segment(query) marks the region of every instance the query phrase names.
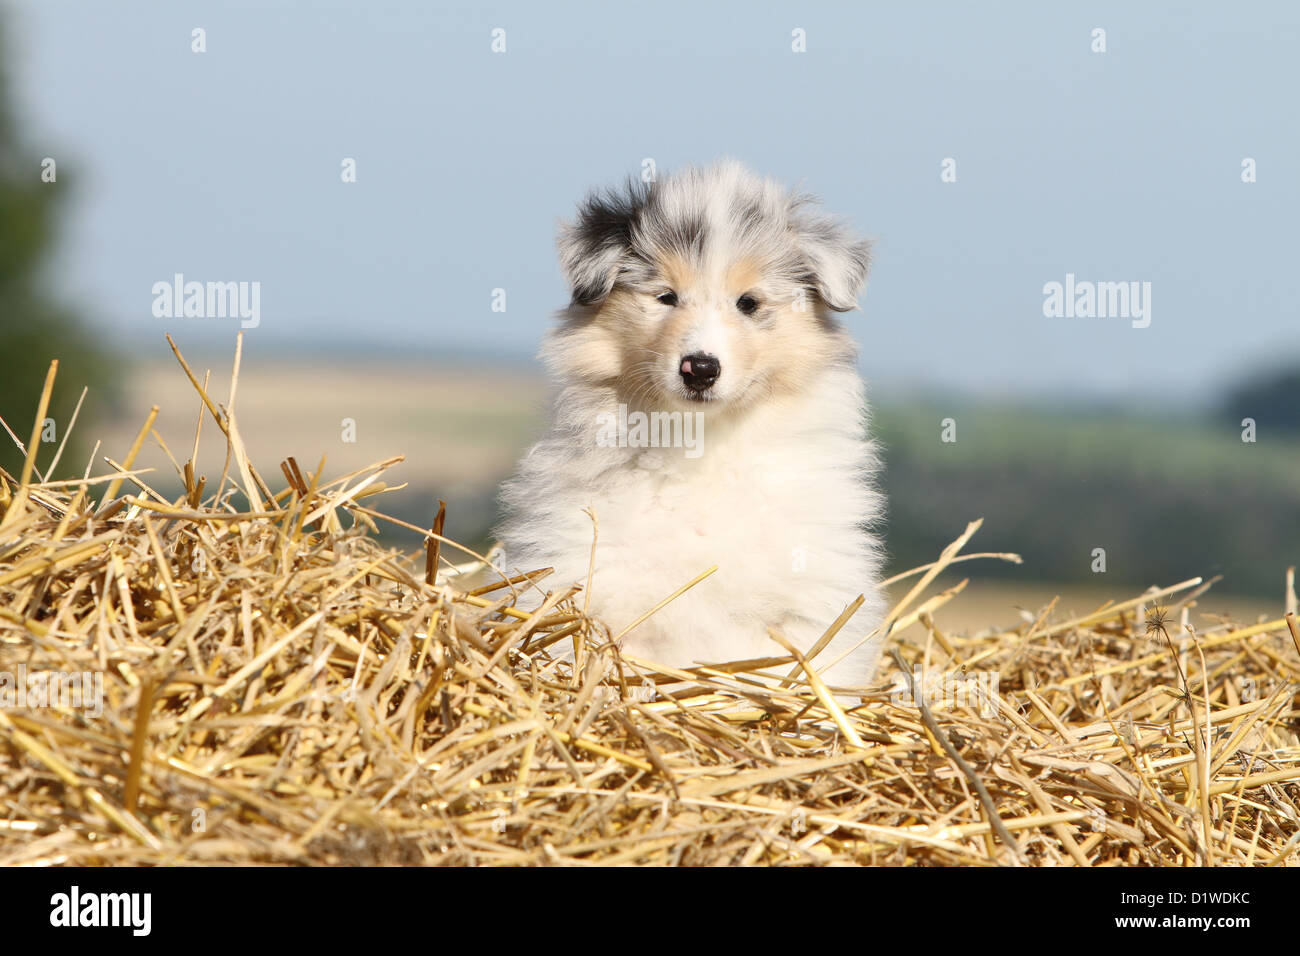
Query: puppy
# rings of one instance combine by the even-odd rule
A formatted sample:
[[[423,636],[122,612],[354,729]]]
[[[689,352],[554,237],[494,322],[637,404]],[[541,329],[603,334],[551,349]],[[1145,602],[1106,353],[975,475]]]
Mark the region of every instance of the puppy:
[[[511,573],[555,566],[547,587],[589,582],[595,517],[598,527],[588,594],[579,598],[630,654],[678,667],[785,655],[768,628],[807,651],[860,593],[866,602],[813,662],[828,684],[857,689],[869,683],[879,654],[879,638],[861,643],[882,618],[880,543],[872,532],[883,513],[883,497],[873,484],[879,455],[867,435],[866,401],[853,342],[833,313],[854,309],[869,267],[869,244],[814,210],[812,201],[730,162],[688,169],[661,181],[591,194],[559,233],[559,257],[573,296],[540,355],[559,386],[551,429],[529,452],[502,491],[505,519],[497,532]],[[717,571],[628,631],[643,614],[713,565]]]

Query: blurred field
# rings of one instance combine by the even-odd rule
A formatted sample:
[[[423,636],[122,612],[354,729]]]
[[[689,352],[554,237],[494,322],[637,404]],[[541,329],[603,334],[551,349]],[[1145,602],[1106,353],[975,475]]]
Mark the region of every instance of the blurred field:
[[[296,363],[257,354],[256,348],[247,348],[244,355],[236,394],[235,415],[252,460],[267,468],[292,453],[303,468],[315,469],[322,453],[327,454],[327,473],[340,474],[398,454],[407,458],[394,472],[393,482],[409,482],[410,487],[394,496],[394,515],[424,526],[433,519],[439,496],[449,502],[447,534],[479,545],[492,520],[496,487],[544,421],[545,393],[544,382],[528,368],[436,365],[368,358],[351,361],[336,359]],[[200,402],[177,362],[171,357],[138,365],[124,386],[123,410],[93,436],[104,440],[103,452],[121,460],[153,403],[161,406],[156,427],[180,463],[191,455]],[[212,368],[211,398],[223,403],[229,395],[231,356],[185,356],[198,376]],[[210,420],[205,423],[197,470],[214,483],[224,463],[225,441]],[[136,465],[157,468],[161,487],[179,487],[174,468],[155,443],[149,442]],[[345,419],[355,421],[355,441],[347,441]]]
[[[977,515],[987,519],[979,537],[982,549],[1022,553],[1026,565],[989,567],[987,572],[1002,579],[1093,582],[1093,549],[1106,550],[1106,580],[1139,590],[1155,583],[1223,575],[1222,591],[1274,597],[1282,593],[1284,569],[1300,560],[1300,433],[1261,425],[1256,443],[1243,443],[1239,422],[1166,410],[1013,406],[957,398],[880,406],[875,417],[876,433],[884,446],[890,506],[889,550],[897,568],[922,563],[960,523]],[[940,441],[941,420],[955,418],[957,442]]]
[[[961,595],[935,615],[935,624],[944,633],[969,636],[995,628],[1010,630],[1033,621],[1055,596],[1061,597],[1053,613],[1054,618],[1072,619],[1096,611],[1108,603],[1134,596],[1122,588],[1105,584],[1083,584],[1076,582],[1007,581],[974,578]],[[1284,610],[1283,592],[1280,586],[1276,599],[1215,593],[1213,589],[1198,599],[1189,622],[1200,631],[1224,618],[1243,623],[1252,623],[1281,616]],[[907,591],[911,581],[890,588],[890,599],[896,601]],[[944,580],[949,585],[955,584],[960,578],[950,573]]]

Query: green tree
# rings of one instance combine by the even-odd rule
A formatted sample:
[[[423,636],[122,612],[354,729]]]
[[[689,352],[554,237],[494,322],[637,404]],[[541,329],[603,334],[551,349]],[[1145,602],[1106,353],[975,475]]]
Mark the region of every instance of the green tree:
[[[80,434],[91,413],[107,401],[111,362],[76,313],[58,299],[59,276],[50,274],[49,264],[56,236],[57,214],[69,191],[65,167],[58,165],[54,183],[42,180],[42,156],[27,147],[18,133],[9,93],[9,77],[3,65],[13,60],[5,55],[10,40],[0,19],[0,414],[22,441],[28,442],[43,383],[51,360],[57,358],[61,365],[47,417],[54,419],[56,439],[61,440],[83,386],[89,388],[77,430]],[[75,445],[75,433],[58,470],[65,475],[85,468],[84,446]],[[0,433],[0,465],[13,474],[23,458],[8,435]],[[54,444],[40,451],[37,465],[43,469],[52,460]]]
[[[1252,377],[1229,392],[1223,404],[1223,414],[1230,424],[1239,426],[1244,418],[1253,418],[1261,429],[1274,428],[1290,431],[1300,430],[1300,368],[1290,368]]]

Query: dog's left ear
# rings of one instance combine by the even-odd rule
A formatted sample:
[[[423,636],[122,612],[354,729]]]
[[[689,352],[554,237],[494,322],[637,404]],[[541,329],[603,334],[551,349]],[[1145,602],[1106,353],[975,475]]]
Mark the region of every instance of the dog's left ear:
[[[790,219],[797,241],[809,270],[805,280],[831,310],[844,312],[856,308],[858,298],[865,284],[871,261],[872,243],[857,236],[835,218],[811,216],[800,211]]]
[[[580,205],[576,220],[561,223],[557,241],[561,268],[571,290],[573,303],[583,305],[596,305],[603,301],[613,289],[625,257],[631,250],[633,224],[647,199],[648,189],[641,184],[630,180],[623,192],[594,192]]]

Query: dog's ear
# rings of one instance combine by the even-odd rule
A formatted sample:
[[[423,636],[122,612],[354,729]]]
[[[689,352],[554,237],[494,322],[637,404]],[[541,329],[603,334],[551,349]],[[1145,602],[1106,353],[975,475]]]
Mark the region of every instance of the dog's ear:
[[[804,208],[810,201],[800,197],[793,205],[790,222],[807,268],[805,281],[820,297],[830,309],[843,312],[856,308],[858,298],[865,284],[871,261],[871,241],[856,236],[838,220],[808,213]]]
[[[633,226],[648,197],[648,187],[630,179],[623,191],[592,192],[580,206],[575,221],[561,223],[558,235],[558,246],[560,265],[571,290],[573,303],[583,305],[595,305],[603,301],[613,289],[622,263],[631,249]]]

